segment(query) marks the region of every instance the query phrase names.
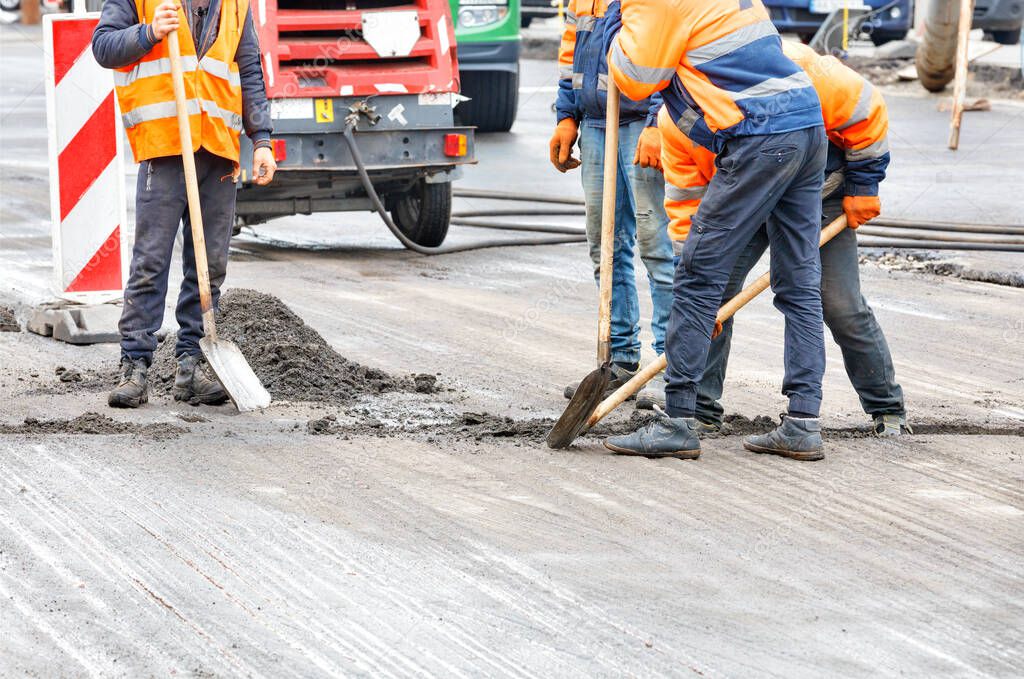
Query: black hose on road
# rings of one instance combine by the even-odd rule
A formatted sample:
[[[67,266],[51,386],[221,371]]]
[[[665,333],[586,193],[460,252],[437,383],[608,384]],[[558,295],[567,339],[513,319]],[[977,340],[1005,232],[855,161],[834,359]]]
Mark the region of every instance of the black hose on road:
[[[431,247],[421,246],[413,241],[401,231],[391,218],[375,189],[366,170],[364,162],[353,134],[354,123],[348,123],[344,129],[343,136],[352,156],[363,187],[379,215],[393,235],[407,248],[415,252],[426,255],[448,254],[488,248],[514,246],[530,246],[585,242],[585,235],[569,235],[557,237],[520,239],[490,240],[463,245]]]

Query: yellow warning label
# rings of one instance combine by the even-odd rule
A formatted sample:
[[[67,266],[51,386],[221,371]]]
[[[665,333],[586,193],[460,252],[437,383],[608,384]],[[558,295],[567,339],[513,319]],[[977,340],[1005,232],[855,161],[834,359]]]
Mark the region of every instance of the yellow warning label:
[[[317,123],[329,123],[334,121],[334,117],[333,100],[329,98],[315,99],[315,118]]]

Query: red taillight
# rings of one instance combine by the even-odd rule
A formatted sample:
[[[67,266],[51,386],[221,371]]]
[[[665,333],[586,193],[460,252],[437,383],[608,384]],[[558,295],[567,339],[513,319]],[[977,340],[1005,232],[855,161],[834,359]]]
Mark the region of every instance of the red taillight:
[[[444,152],[446,156],[453,157],[464,157],[467,153],[467,136],[464,134],[446,134],[444,137]]]
[[[274,156],[276,161],[280,162],[287,159],[287,147],[286,140],[282,139],[277,139],[272,142]]]

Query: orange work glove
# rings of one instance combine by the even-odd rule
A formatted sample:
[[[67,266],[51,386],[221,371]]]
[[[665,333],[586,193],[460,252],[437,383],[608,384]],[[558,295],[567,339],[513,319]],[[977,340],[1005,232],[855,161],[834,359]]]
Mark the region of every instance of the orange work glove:
[[[551,164],[562,173],[576,168],[581,164],[579,160],[571,155],[573,146],[577,138],[578,125],[573,118],[565,118],[558,122],[554,133],[549,143]]]
[[[633,163],[645,167],[653,167],[662,172],[661,155],[661,136],[658,127],[647,127],[640,133]]]
[[[842,202],[842,206],[847,218],[849,228],[855,229],[879,215],[881,211],[880,199],[876,196],[845,196]]]

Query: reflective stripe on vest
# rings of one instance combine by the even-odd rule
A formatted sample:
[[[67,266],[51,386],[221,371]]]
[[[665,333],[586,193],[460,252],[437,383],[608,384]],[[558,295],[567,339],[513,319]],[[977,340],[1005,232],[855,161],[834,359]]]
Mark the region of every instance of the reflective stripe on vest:
[[[177,115],[175,102],[162,102],[138,107],[122,115],[122,120],[125,128],[130,129],[142,123],[167,118],[173,118]],[[214,101],[191,99],[186,101],[186,110],[189,115],[197,115],[202,111],[211,116],[216,116],[223,120],[228,127],[238,132],[242,130],[242,116],[236,113],[222,108]]]
[[[156,60],[137,62],[129,72],[114,71],[114,78],[115,86],[124,87],[129,85],[142,78],[171,74],[170,58],[161,58]],[[231,85],[240,87],[240,75],[236,72],[232,72],[229,65],[205,55],[198,63],[195,56],[182,56],[181,60],[183,72],[193,72],[197,70],[197,65],[209,74],[227,81]]]
[[[692,187],[679,187],[667,182],[665,184],[665,196],[667,200],[678,201],[686,201],[700,199],[706,194],[707,189],[707,185],[696,186]]]

